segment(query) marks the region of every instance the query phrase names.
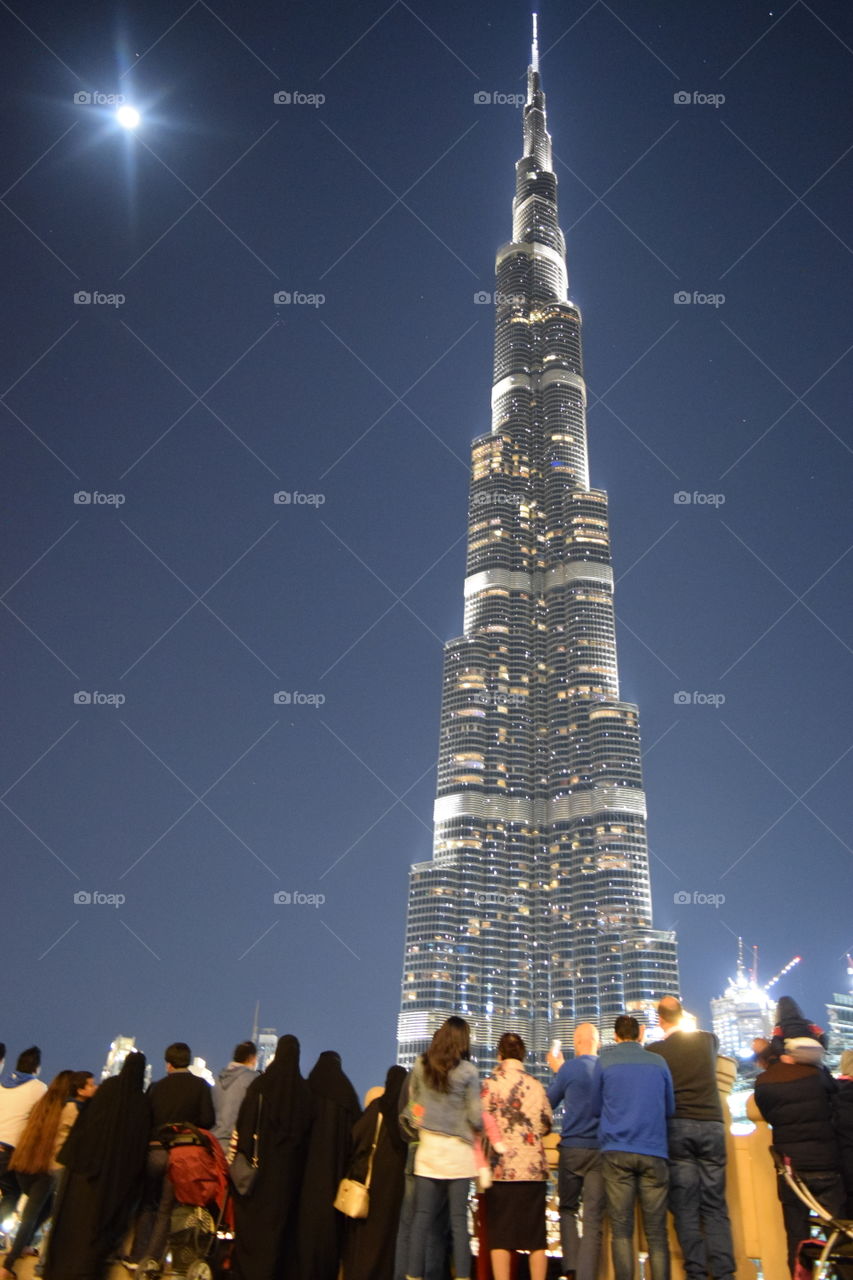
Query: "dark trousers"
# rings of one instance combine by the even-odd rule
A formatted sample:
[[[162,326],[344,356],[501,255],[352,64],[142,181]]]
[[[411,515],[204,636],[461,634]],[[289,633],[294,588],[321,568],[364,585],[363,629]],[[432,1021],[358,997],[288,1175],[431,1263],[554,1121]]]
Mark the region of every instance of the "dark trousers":
[[[564,1271],[574,1271],[577,1280],[596,1280],[598,1269],[605,1204],[605,1196],[600,1153],[599,1149],[565,1146],[561,1145],[559,1149],[558,1185],[561,1247]],[[582,1236],[578,1231],[578,1213],[582,1204]]]
[[[20,1258],[24,1249],[29,1247],[39,1227],[48,1218],[52,1203],[54,1189],[58,1174],[48,1172],[43,1174],[18,1174],[21,1189],[27,1198],[13,1245],[6,1259],[5,1266],[7,1270],[12,1270],[16,1261]]]
[[[150,1257],[160,1262],[165,1254],[169,1235],[172,1208],[175,1200],[172,1184],[166,1173],[168,1162],[168,1152],[163,1147],[150,1147],[148,1153],[142,1203],[137,1222],[130,1259],[136,1263]]]
[[[683,1256],[687,1280],[704,1280],[709,1275],[715,1280],[734,1280],[735,1263],[731,1229],[725,1194],[726,1166],[725,1130],[722,1122],[672,1118],[669,1122],[669,1207],[674,1217],[676,1231]]]
[[[635,1272],[635,1252],[633,1239],[636,1204],[639,1200],[647,1243],[652,1280],[669,1280],[670,1268],[667,1227],[668,1166],[664,1158],[621,1151],[602,1152],[602,1169],[608,1213],[612,1234],[612,1252],[615,1280],[633,1280]]]
[[[789,1269],[793,1276],[799,1244],[810,1237],[810,1211],[783,1179],[778,1178],[777,1188],[781,1204],[786,1231]],[[834,1216],[839,1217],[843,1214],[845,1199],[844,1185],[840,1173],[832,1171],[798,1171],[798,1176],[824,1208]]]
[[[16,1174],[8,1170],[8,1166],[15,1148],[6,1144],[0,1144],[0,1224],[13,1213],[18,1199],[21,1193],[20,1188]]]

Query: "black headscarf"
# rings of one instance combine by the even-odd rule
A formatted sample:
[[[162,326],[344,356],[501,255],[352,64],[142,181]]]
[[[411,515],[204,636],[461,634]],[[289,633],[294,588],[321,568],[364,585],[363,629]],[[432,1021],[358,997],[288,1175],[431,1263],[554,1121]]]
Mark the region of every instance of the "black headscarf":
[[[347,1110],[353,1112],[356,1117],[361,1113],[361,1107],[353,1086],[342,1070],[341,1057],[336,1051],[323,1051],[308,1076],[308,1084],[313,1093],[320,1097],[330,1099]]]
[[[240,1112],[240,1120],[254,1126],[257,1117],[258,1097],[262,1097],[261,1110],[261,1126],[279,1137],[286,1137],[303,1126],[297,1112],[305,1107],[305,1084],[299,1069],[300,1048],[298,1038],[289,1034],[279,1038],[274,1057],[267,1068],[248,1088]]]
[[[378,1099],[378,1108],[383,1117],[383,1124],[391,1144],[395,1150],[405,1151],[408,1145],[400,1132],[398,1121],[400,1106],[400,1092],[408,1073],[402,1066],[394,1065],[387,1072],[384,1091],[383,1095]]]

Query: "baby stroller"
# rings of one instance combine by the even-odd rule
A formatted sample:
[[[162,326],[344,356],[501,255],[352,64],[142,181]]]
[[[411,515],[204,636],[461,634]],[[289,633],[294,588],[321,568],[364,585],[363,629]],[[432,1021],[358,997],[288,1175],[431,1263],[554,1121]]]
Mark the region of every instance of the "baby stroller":
[[[173,1123],[161,1127],[156,1136],[168,1152],[167,1176],[172,1185],[175,1201],[172,1212],[167,1250],[171,1258],[171,1271],[190,1280],[210,1280],[227,1266],[233,1234],[233,1218],[229,1197],[228,1167],[220,1144],[212,1134],[187,1123]],[[160,1271],[158,1263],[150,1262],[137,1273],[152,1278]]]
[[[790,1158],[771,1148],[778,1176],[784,1179],[790,1189],[816,1216],[822,1224],[827,1241],[813,1240],[802,1241],[798,1258],[798,1269],[795,1280],[853,1280],[853,1222],[835,1218],[825,1210],[793,1169]]]

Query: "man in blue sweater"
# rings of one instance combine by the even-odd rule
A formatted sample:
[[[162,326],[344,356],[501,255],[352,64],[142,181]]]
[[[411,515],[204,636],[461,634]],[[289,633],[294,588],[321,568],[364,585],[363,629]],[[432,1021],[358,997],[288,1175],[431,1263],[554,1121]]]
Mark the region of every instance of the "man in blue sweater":
[[[635,1205],[639,1198],[646,1238],[652,1280],[669,1280],[670,1266],[667,1232],[668,1153],[667,1118],[674,1113],[674,1091],[669,1067],[661,1057],[647,1052],[641,1045],[641,1029],[635,1018],[625,1014],[616,1019],[614,1029],[616,1044],[605,1049],[595,1067],[593,1098],[601,1110],[598,1134],[607,1207],[612,1229],[612,1252],[615,1280],[633,1280],[635,1265],[633,1238]]]
[[[548,1061],[557,1069],[555,1078],[546,1090],[552,1108],[564,1104],[559,1153],[559,1202],[561,1247],[564,1273],[571,1273],[576,1280],[597,1280],[604,1208],[604,1189],[598,1140],[598,1106],[593,1100],[593,1082],[599,1044],[597,1027],[588,1022],[577,1025],[574,1034],[574,1057],[567,1062],[558,1057]],[[583,1235],[579,1237],[577,1219],[581,1201],[583,1205]]]

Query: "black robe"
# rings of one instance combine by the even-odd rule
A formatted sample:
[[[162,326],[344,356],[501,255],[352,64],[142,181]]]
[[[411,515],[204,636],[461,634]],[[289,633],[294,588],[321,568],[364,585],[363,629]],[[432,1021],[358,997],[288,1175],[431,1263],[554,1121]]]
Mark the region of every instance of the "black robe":
[[[353,1128],[352,1137],[355,1145],[347,1176],[365,1182],[378,1116],[382,1116],[372,1169],[368,1218],[347,1220],[343,1260],[343,1280],[393,1280],[397,1231],[405,1183],[407,1144],[400,1133],[398,1119],[400,1090],[407,1073],[403,1067],[395,1066],[388,1071],[383,1095],[370,1104]]]
[[[249,1085],[237,1118],[237,1149],[251,1159],[260,1098],[260,1115],[258,1153],[258,1175],[249,1196],[234,1195],[235,1241],[232,1264],[233,1280],[297,1280],[300,1275],[296,1251],[298,1203],[312,1114],[312,1096],[299,1071],[299,1042],[291,1035],[279,1039],[275,1056],[266,1071]]]
[[[346,1220],[333,1206],[340,1180],[346,1173],[352,1152],[352,1128],[361,1111],[353,1086],[341,1069],[340,1055],[328,1050],[321,1054],[307,1080],[314,1100],[314,1116],[299,1209],[299,1277],[312,1280],[337,1280],[340,1263]]]
[[[143,1091],[145,1058],[141,1053],[128,1054],[118,1076],[106,1080],[83,1108],[57,1158],[65,1170],[55,1208],[44,1272],[45,1280],[96,1280],[104,1274],[107,1257],[118,1247],[126,1231],[143,1183],[150,1125],[150,1107]]]

